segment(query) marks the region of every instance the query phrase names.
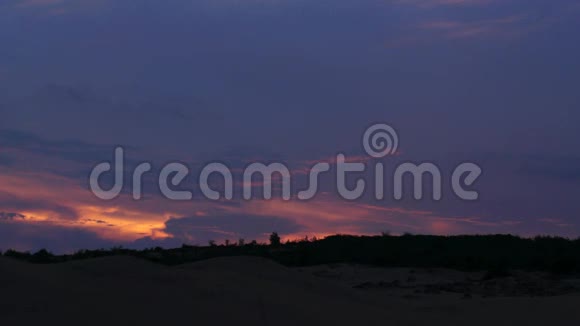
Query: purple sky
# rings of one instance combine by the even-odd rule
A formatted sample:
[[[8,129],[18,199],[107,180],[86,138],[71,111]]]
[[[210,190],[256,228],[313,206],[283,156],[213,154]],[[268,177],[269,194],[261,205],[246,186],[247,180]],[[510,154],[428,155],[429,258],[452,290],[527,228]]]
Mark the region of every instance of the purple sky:
[[[376,234],[382,231],[445,234],[479,233],[554,234],[575,238],[580,236],[580,108],[580,41],[580,2],[576,0],[208,0],[125,1],[105,0],[2,0],[0,8],[0,249],[35,250],[44,247],[58,252],[120,245],[138,247],[187,243],[206,244],[208,240],[266,239],[269,232],[277,231],[285,238],[341,233]],[[389,168],[401,162],[434,162],[443,168],[445,181],[455,165],[465,161],[477,162],[485,171],[474,186],[480,192],[480,200],[463,203],[446,191],[442,200],[375,200],[367,196],[351,203],[336,196],[332,181],[324,178],[320,195],[308,202],[273,200],[214,202],[204,200],[194,183],[202,164],[220,160],[236,170],[253,161],[286,163],[295,171],[342,152],[353,157],[365,157],[360,140],[365,128],[379,121],[395,126],[400,136],[400,155],[382,160]],[[88,189],[88,174],[97,163],[111,159],[116,145],[125,146],[129,170],[141,161],[151,161],[156,171],[171,160],[187,163],[193,173],[183,186],[194,191],[193,201],[175,202],[162,198],[151,177],[145,186],[145,200],[135,202],[128,191],[112,202],[98,200]],[[294,172],[296,184],[304,184],[306,176]]]

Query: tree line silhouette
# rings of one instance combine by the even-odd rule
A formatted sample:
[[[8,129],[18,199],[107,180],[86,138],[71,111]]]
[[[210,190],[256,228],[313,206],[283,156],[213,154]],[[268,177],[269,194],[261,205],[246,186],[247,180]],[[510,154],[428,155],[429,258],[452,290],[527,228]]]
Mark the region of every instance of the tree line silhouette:
[[[283,242],[275,231],[269,236],[270,243],[246,242],[243,238],[236,242],[227,241],[221,245],[211,240],[208,246],[183,245],[181,248],[165,249],[159,247],[140,250],[127,249],[122,247],[94,250],[82,250],[66,255],[55,255],[43,249],[35,253],[8,250],[2,255],[35,263],[56,263],[75,260],[120,255],[133,256],[168,265],[180,264],[218,257],[247,255],[268,258],[287,266],[304,266],[342,263],[394,267],[437,268],[449,268],[467,271],[476,270],[485,270],[500,274],[505,271],[516,269],[525,270],[546,271],[556,273],[580,273],[580,239],[574,240],[559,237],[541,236],[533,238],[523,238],[511,235],[432,236],[407,234],[400,236],[385,234],[374,236],[333,235],[320,240],[315,238]]]

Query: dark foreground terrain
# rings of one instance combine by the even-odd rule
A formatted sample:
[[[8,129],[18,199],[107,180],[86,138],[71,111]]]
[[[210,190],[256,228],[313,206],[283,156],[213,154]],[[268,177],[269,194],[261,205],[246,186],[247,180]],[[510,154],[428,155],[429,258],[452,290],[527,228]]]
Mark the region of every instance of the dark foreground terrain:
[[[579,323],[580,285],[575,278],[554,278],[544,273],[518,272],[511,276],[490,280],[483,272],[461,272],[444,269],[383,268],[341,264],[291,268],[260,257],[224,257],[175,266],[167,266],[128,256],[113,256],[54,264],[33,264],[6,258],[0,259],[0,281],[2,285],[0,300],[0,314],[3,325],[57,324],[62,325],[175,325],[187,324],[210,325],[437,325],[573,325]]]
[[[580,325],[580,250],[579,242],[558,238],[523,239],[510,236],[437,237],[429,236],[384,236],[370,237],[336,236],[314,241],[300,241],[282,244],[274,234],[269,245],[240,242],[205,247],[189,246],[167,250],[156,248],[139,251],[118,248],[110,250],[81,251],[71,255],[55,256],[44,250],[33,254],[8,251],[0,259],[0,320],[3,325],[183,325],[422,325]]]

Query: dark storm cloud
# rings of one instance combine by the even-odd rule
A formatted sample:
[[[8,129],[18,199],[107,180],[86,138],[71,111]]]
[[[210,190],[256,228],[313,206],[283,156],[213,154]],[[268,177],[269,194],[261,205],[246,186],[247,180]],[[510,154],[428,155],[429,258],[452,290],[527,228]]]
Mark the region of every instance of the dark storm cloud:
[[[580,179],[580,157],[576,156],[553,156],[531,155],[521,160],[522,161],[519,168],[519,172],[531,178],[541,177],[554,178],[564,182],[568,182],[577,183]]]
[[[50,215],[54,215],[59,218],[69,220],[76,220],[80,218],[77,212],[74,208],[62,205],[58,203],[40,200],[37,198],[22,198],[9,194],[0,192],[0,209],[8,209],[16,211],[41,211],[46,212]]]
[[[304,228],[290,219],[270,216],[254,216],[250,214],[216,214],[218,215],[204,216],[180,217],[172,218],[166,222],[163,231],[172,237],[161,239],[154,239],[148,236],[127,244],[128,247],[141,249],[156,247],[173,248],[178,247],[184,244],[193,245],[207,245],[211,240],[220,243],[226,240],[235,241],[242,239],[248,241],[265,239],[272,232],[277,232],[282,235],[287,234],[293,234],[302,231]],[[232,202],[228,205],[235,205]]]
[[[103,104],[105,105],[110,104],[110,100],[98,96],[90,87],[77,85],[76,86],[52,84],[42,87],[42,88],[33,96],[41,100],[45,103],[50,102],[54,102],[57,104],[71,104],[78,105],[99,104]]]
[[[190,244],[189,242],[182,239],[174,238],[158,239],[154,239],[150,237],[145,237],[138,239],[133,242],[127,244],[128,249],[129,248],[142,250],[141,249],[160,247],[163,248],[176,248],[180,247],[185,244]]]
[[[16,161],[7,155],[0,154],[0,166],[5,166],[5,167],[9,166],[13,166],[15,162]]]
[[[0,220],[11,221],[15,220],[24,219],[26,216],[22,214],[18,213],[14,213],[0,212]]]
[[[171,89],[165,94],[118,94],[109,90],[97,90],[87,85],[73,85],[49,84],[42,87],[27,99],[23,105],[35,105],[49,109],[57,110],[65,108],[73,110],[91,110],[98,109],[102,115],[127,117],[132,115],[141,119],[150,119],[156,121],[187,122],[191,123],[208,122],[218,123],[225,118],[221,113],[212,108],[211,104],[201,97],[171,95]]]
[[[44,222],[30,223],[7,221],[0,219],[0,250],[4,250],[13,249],[23,251],[29,251],[33,252],[45,248],[56,253],[72,253],[80,248],[87,249],[91,249],[110,248],[117,244],[113,242],[104,240],[93,233],[77,228],[68,228]]]
[[[275,231],[284,234],[295,233],[300,231],[302,227],[291,220],[277,217],[264,216],[238,215],[232,214],[230,215],[201,216],[173,218],[166,222],[166,226],[164,231],[185,243],[205,244],[210,240],[219,240],[226,239],[235,240],[242,238],[249,240],[265,238],[267,234]]]
[[[161,96],[159,97],[144,97],[141,103],[136,103],[134,108],[130,109],[136,113],[145,114],[149,114],[152,118],[199,125],[199,123],[219,123],[225,119],[225,116],[217,110],[212,110],[211,104],[201,98],[191,97],[192,96],[184,97]]]
[[[283,152],[261,147],[253,147],[250,145],[240,146],[227,148],[226,150],[211,154],[215,155],[215,159],[222,162],[234,172],[239,172],[252,163],[259,162],[266,164],[272,162],[287,162],[287,157]]]
[[[75,180],[78,184],[86,185],[90,172],[95,165],[102,162],[112,162],[115,149],[118,145],[104,145],[69,139],[46,139],[32,132],[4,129],[0,129],[0,148],[8,149],[7,154],[0,154],[0,165],[17,170],[23,170],[37,172],[46,172]],[[126,170],[124,174],[130,177],[134,167],[141,163],[133,154],[140,150],[132,146],[124,145],[124,150],[128,153],[124,158]],[[111,172],[103,176],[103,183],[111,183],[114,176]],[[47,161],[52,162],[47,165]]]
[[[111,156],[112,150],[112,146],[98,145],[76,140],[53,140],[45,139],[33,133],[24,131],[2,129],[0,132],[0,146],[6,148],[29,152],[37,154],[41,154],[66,160],[82,163],[94,163],[96,159],[101,159]]]

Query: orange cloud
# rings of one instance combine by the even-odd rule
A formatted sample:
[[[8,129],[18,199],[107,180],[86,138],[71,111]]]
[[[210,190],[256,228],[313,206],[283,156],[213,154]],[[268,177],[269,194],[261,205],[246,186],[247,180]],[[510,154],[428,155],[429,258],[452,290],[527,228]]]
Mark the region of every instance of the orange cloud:
[[[112,201],[103,201],[95,197],[85,186],[67,178],[46,173],[12,172],[0,168],[0,212],[16,212],[26,217],[9,222],[33,225],[49,225],[88,231],[105,240],[124,242],[130,242],[146,237],[153,240],[170,238],[176,236],[168,231],[166,224],[169,220],[184,217],[210,219],[214,216],[251,216],[267,218],[281,218],[300,226],[301,231],[283,235],[287,238],[301,238],[305,235],[321,237],[332,234],[376,234],[382,231],[444,234],[469,233],[476,230],[481,234],[485,230],[495,231],[505,225],[487,221],[474,217],[461,217],[455,218],[439,216],[433,212],[394,206],[380,206],[342,200],[330,194],[322,194],[310,201],[259,200],[245,201],[205,201],[200,196],[191,201],[178,202],[166,200],[160,196],[149,196],[139,201],[134,201],[128,193]],[[216,225],[211,231],[226,238],[236,236],[237,230],[222,229]],[[187,233],[181,233],[184,241],[188,240]]]
[[[0,211],[14,211],[26,216],[20,223],[29,223],[44,222],[65,227],[86,229],[98,234],[101,238],[122,241],[128,241],[147,236],[155,238],[161,238],[169,236],[162,231],[165,222],[172,216],[177,216],[194,211],[192,202],[189,206],[181,205],[168,205],[159,199],[153,199],[136,202],[129,196],[125,196],[114,201],[102,201],[93,196],[88,189],[66,178],[44,173],[19,172],[15,173],[0,169]],[[175,208],[175,210],[166,210],[162,207]]]

